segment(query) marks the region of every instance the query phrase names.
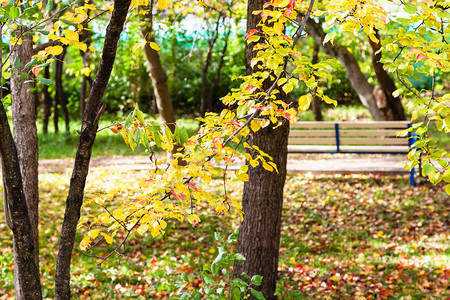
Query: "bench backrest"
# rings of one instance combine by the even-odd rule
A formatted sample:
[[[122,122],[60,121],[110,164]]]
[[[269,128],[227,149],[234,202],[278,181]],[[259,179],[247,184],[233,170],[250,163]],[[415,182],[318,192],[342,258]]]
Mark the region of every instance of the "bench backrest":
[[[410,127],[410,121],[367,121],[365,122],[297,122],[291,126],[289,138],[289,152],[327,152],[334,153],[338,152],[357,153],[407,153],[411,142],[408,138],[402,137],[397,137],[396,133]]]

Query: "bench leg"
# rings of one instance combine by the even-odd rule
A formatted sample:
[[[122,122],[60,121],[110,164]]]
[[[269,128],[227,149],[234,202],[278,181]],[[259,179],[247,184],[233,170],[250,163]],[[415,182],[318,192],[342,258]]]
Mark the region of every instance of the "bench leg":
[[[415,167],[413,167],[410,172],[410,186],[415,186],[415,179],[414,181],[415,173]]]

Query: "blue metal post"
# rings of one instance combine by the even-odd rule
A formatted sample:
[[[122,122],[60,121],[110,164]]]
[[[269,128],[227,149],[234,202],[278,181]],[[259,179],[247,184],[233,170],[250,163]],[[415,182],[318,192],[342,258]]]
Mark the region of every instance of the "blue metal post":
[[[335,133],[336,145],[337,153],[341,152],[340,151],[340,145],[339,128],[339,124],[337,123],[335,123]]]
[[[411,132],[408,133],[409,148],[409,152],[417,147],[413,147],[414,143],[418,140],[418,135],[415,133],[411,134]],[[413,167],[410,172],[410,186],[414,186],[415,184],[415,167]],[[410,128],[412,124],[408,124],[408,128]],[[419,163],[420,165],[420,162]]]

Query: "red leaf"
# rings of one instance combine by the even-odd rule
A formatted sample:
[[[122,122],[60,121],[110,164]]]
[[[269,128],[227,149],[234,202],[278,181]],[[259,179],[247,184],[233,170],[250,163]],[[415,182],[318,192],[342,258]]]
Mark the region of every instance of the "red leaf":
[[[252,29],[250,30],[249,30],[245,36],[245,39],[247,39],[259,31],[256,29]]]

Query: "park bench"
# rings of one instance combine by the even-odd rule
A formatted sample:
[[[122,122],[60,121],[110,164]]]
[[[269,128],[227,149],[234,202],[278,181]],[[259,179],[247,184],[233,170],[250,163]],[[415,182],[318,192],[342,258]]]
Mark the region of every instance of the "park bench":
[[[407,154],[416,140],[409,134],[404,137],[398,137],[397,132],[407,129],[412,125],[409,121],[367,121],[363,122],[295,122],[291,127],[288,143],[288,153],[329,153],[333,154],[338,153],[373,154]],[[414,167],[410,173],[410,185],[414,186]]]

